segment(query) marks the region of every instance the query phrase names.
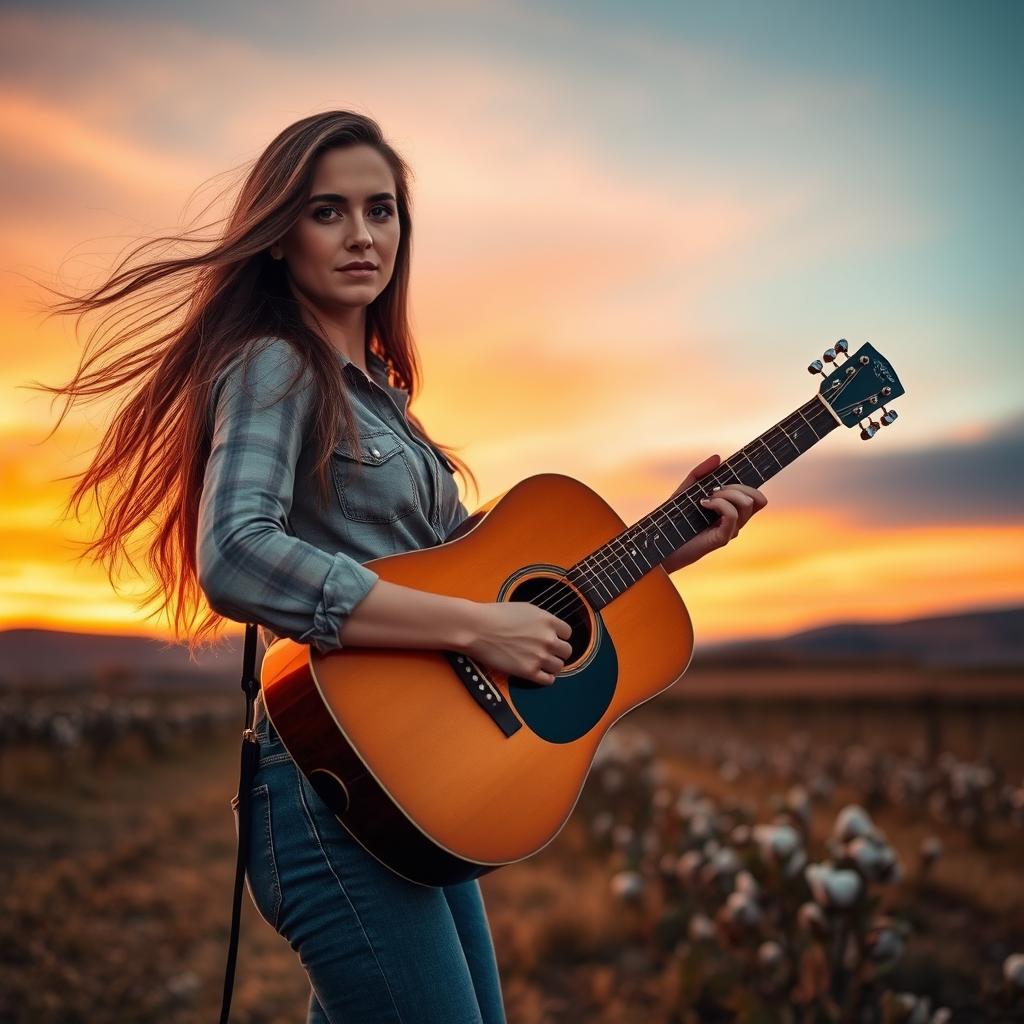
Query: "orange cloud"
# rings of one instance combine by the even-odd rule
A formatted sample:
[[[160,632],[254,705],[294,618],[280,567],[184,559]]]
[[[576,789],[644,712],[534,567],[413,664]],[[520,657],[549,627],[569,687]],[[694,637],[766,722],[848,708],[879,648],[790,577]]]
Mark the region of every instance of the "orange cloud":
[[[1024,527],[972,525],[871,530],[846,522],[839,531],[831,508],[769,508],[752,520],[734,542],[672,576],[693,615],[699,640],[706,642],[751,635],[771,635],[833,620],[898,618],[1020,598],[1024,567]],[[88,516],[82,524],[60,522],[58,515],[66,487],[47,478],[52,467],[8,438],[0,447],[0,466],[5,484],[0,513],[0,627],[39,626],[109,632],[132,630],[169,636],[160,625],[145,621],[134,605],[146,581],[125,581],[121,595],[113,591],[102,568],[78,560],[76,542],[86,538],[93,524]],[[669,495],[662,476],[642,464],[635,472],[624,465],[617,474],[606,474],[598,489],[630,523]],[[513,467],[504,486],[519,478]],[[483,499],[495,493],[484,487]]]
[[[848,524],[835,531],[829,509],[789,509],[773,518],[771,505],[752,519],[732,543],[672,576],[693,616],[699,641],[710,642],[745,636],[777,635],[827,622],[896,619],[1021,600],[1024,595],[1024,526],[953,526],[868,530]]]

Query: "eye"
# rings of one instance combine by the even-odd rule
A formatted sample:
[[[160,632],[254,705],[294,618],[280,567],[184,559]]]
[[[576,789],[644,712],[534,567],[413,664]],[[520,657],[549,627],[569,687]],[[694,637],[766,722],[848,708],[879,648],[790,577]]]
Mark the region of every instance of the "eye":
[[[313,217],[321,223],[330,223],[331,221],[320,217],[320,214],[329,211],[338,212],[337,208],[333,206],[322,206],[313,211]],[[390,219],[394,214],[394,210],[390,204],[382,204],[376,204],[370,209],[384,211],[384,215],[383,219]]]

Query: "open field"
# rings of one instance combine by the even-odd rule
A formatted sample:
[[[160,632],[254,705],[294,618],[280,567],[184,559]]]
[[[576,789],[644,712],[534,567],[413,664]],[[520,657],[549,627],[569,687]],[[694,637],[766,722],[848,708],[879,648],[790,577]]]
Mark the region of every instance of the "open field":
[[[1007,956],[1024,951],[1024,819],[1007,802],[1024,784],[1020,706],[816,703],[678,700],[666,694],[623,719],[612,731],[648,751],[639,761],[609,756],[596,766],[570,822],[555,841],[533,859],[482,879],[499,958],[510,1021],[825,1020],[827,1016],[794,1016],[776,999],[768,1016],[714,988],[739,962],[747,963],[740,988],[769,992],[754,976],[742,935],[721,951],[723,920],[716,918],[719,938],[693,939],[694,919],[713,912],[723,845],[735,848],[770,896],[771,877],[752,845],[737,838],[743,822],[797,821],[804,790],[808,859],[821,861],[838,809],[853,802],[865,806],[904,866],[901,879],[877,888],[879,911],[907,921],[904,950],[866,992],[881,1007],[881,990],[912,992],[953,1009],[953,1020],[1021,1020],[1024,1010],[1002,974]],[[7,744],[0,759],[0,862],[7,880],[0,919],[0,1020],[14,1022],[204,1022],[216,1019],[228,930],[235,836],[228,802],[236,787],[240,696],[219,694],[201,719],[178,710],[179,721],[199,722],[154,742],[151,733],[126,731],[101,746]],[[256,1023],[303,1021],[308,982],[287,944],[260,919],[245,896],[233,1020]],[[703,990],[694,988],[692,953],[713,948],[722,972]],[[921,842],[939,839],[942,855],[922,869]],[[686,849],[703,880],[698,887],[680,865]],[[758,939],[780,937],[778,919]],[[669,823],[670,800],[686,807]],[[815,948],[794,934],[792,950]]]

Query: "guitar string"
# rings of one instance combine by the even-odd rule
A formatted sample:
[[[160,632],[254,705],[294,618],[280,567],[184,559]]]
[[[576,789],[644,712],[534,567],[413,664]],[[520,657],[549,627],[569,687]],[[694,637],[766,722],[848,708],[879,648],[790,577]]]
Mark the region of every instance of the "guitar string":
[[[670,499],[670,505],[679,506],[677,510],[682,512],[688,526],[692,527],[687,515],[688,511],[696,512],[704,517],[709,514],[708,510],[699,506],[694,499],[696,493],[704,497],[704,482],[712,482],[720,488],[734,482],[744,482],[740,480],[720,480],[717,475],[725,471],[739,477],[731,463],[740,458],[745,458],[762,478],[762,483],[766,479],[747,453],[747,449],[757,442],[751,442],[751,445],[745,446],[731,456],[711,473],[706,474],[684,491]],[[603,546],[607,550],[601,560],[581,576],[581,586],[592,582],[602,575],[610,582],[612,577],[603,571],[609,568],[615,563],[622,567],[622,571],[617,570],[621,580],[628,571],[628,566],[625,555],[629,553],[630,541],[614,538]],[[553,592],[561,592],[562,584],[553,584],[532,602],[554,614],[579,603],[575,593],[571,593],[561,605],[557,604],[549,607],[542,600]],[[790,414],[773,427],[766,431],[757,439],[769,452],[781,468],[782,463],[764,439],[777,427],[798,415],[806,421],[801,409]],[[654,514],[651,523],[664,531],[664,524],[669,523],[679,533],[679,529],[667,507]],[[630,586],[654,567],[648,565],[648,569],[641,573],[641,577],[630,581]],[[713,524],[714,519],[705,520],[705,529]],[[568,573],[563,573],[560,578],[564,580],[568,578]],[[641,568],[634,558],[633,563],[636,568]],[[616,544],[624,550],[614,551]],[[690,507],[686,507],[687,502],[680,499],[687,499]],[[624,532],[628,534],[633,527]],[[695,536],[704,531],[700,529]]]
[[[826,435],[818,435],[813,426],[807,419],[803,411],[805,407],[801,405],[799,409],[785,417],[752,442],[737,451],[711,473],[706,474],[684,491],[669,500],[670,504],[678,507],[687,523],[692,528],[686,513],[692,511],[704,516],[709,515],[708,511],[695,502],[693,492],[705,496],[702,486],[705,481],[713,480],[718,487],[743,480],[719,480],[717,475],[725,469],[738,477],[738,475],[730,464],[741,457],[747,460],[757,473],[763,477],[762,482],[770,477],[764,478],[757,466],[747,453],[747,449],[759,442],[761,446],[766,447],[781,469],[784,466],[768,443],[768,436],[778,427],[797,416],[801,417],[818,439]],[[603,546],[607,550],[600,561],[581,576],[581,585],[593,582],[601,574],[610,582],[611,578],[605,571],[614,563],[623,567],[623,572],[617,571],[621,580],[628,571],[628,566],[625,555],[629,553],[628,546],[631,542],[614,538]],[[561,591],[563,585],[560,583],[552,585],[532,602],[553,614],[579,604],[579,600],[575,592],[569,594],[562,603],[549,606],[543,603],[543,599],[552,593]],[[664,523],[668,523],[679,532],[678,528],[667,508],[655,513],[651,521],[653,525],[663,529]],[[650,566],[637,579],[631,580],[630,585],[636,582],[654,566]],[[715,520],[705,521],[705,529],[712,525]],[[561,574],[560,579],[565,581],[568,577],[568,572]],[[622,551],[615,552],[614,548],[616,544],[622,547]],[[641,568],[638,562],[634,559],[634,567]],[[684,497],[689,503],[689,510],[685,506]],[[787,432],[786,437],[795,445]],[[816,416],[819,410],[814,410]],[[625,532],[629,534],[630,527]]]
[[[744,446],[726,460],[714,471],[702,477],[689,488],[669,501],[674,505],[678,505],[688,525],[692,527],[686,515],[685,504],[680,499],[687,498],[690,502],[691,510],[707,516],[709,511],[702,508],[694,502],[690,490],[696,487],[697,493],[704,494],[699,485],[712,478],[719,487],[735,482],[744,482],[740,480],[719,481],[716,475],[725,469],[732,471],[731,463],[741,455],[762,478],[762,483],[771,477],[764,477],[757,465],[747,453],[747,449],[758,442],[765,447],[778,464],[780,469],[785,467],[768,442],[776,429],[799,416],[815,436],[815,442],[825,436],[834,427],[834,419],[828,418],[829,430],[822,434],[818,434],[814,427],[814,423],[824,410],[822,406],[812,399],[762,433],[754,442]],[[583,582],[592,582],[600,572],[615,562],[623,567],[627,564],[622,552],[615,553],[613,546],[616,541],[620,545],[624,545],[628,542],[614,538],[603,546],[608,550],[603,557],[603,561],[599,561],[590,572],[590,577],[583,576]],[[554,614],[554,608],[561,610],[578,603],[575,593],[568,595],[568,601],[560,605],[556,605],[548,608],[538,601],[549,594],[559,589],[559,585],[555,584],[539,595],[537,603],[539,607],[543,607]],[[675,527],[675,524],[667,511],[660,511],[652,520],[652,524],[659,525],[666,521]],[[838,397],[857,374],[853,374],[842,381],[842,385],[834,397]],[[798,447],[784,428],[782,432],[794,447]],[[648,565],[648,569],[641,573],[641,577],[630,581],[630,586],[654,567]],[[810,421],[804,411],[810,406],[813,410],[813,414]],[[848,411],[853,408],[851,404],[841,411]],[[563,573],[560,578],[565,580],[569,573]],[[705,522],[706,529],[712,522]],[[634,565],[639,568],[638,563],[634,559]],[[799,449],[797,455],[804,454]],[[633,528],[629,527],[626,533]],[[623,576],[620,572],[620,581]]]

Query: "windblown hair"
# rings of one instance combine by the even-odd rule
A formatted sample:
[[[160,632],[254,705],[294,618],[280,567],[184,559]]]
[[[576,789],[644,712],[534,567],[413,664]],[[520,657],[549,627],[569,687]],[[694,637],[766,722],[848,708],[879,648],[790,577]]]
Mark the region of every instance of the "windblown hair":
[[[47,287],[64,301],[45,306],[47,316],[77,314],[76,331],[86,313],[112,307],[86,341],[75,375],[63,386],[36,385],[66,400],[54,431],[74,403],[118,397],[114,413],[87,469],[66,479],[76,480],[64,512],[80,518],[83,503],[94,498],[101,525],[82,553],[103,565],[113,586],[126,567],[141,577],[137,562],[141,553],[155,581],[139,606],[154,606],[150,618],[165,615],[177,638],[187,637],[192,651],[202,639],[212,640],[225,623],[208,605],[197,580],[196,549],[198,511],[211,438],[208,412],[212,386],[219,371],[251,341],[271,334],[289,341],[302,361],[295,379],[310,369],[316,388],[309,436],[321,500],[326,500],[329,463],[342,424],[354,423],[339,359],[325,337],[305,325],[285,275],[284,261],[274,261],[267,250],[297,222],[307,201],[318,156],[329,149],[360,144],[372,145],[386,159],[395,179],[400,235],[393,275],[381,293],[367,308],[365,342],[387,362],[389,383],[409,390],[410,406],[419,388],[420,375],[407,313],[411,240],[410,170],[371,118],[349,111],[330,111],[303,118],[283,130],[250,166],[224,226],[205,239],[200,225],[187,233],[140,242],[117,265],[104,284],[78,297]],[[435,441],[466,478],[476,479],[469,467],[446,446]],[[419,420],[410,411],[409,422],[421,437],[430,440]],[[182,244],[198,248],[193,255],[181,255]],[[109,321],[115,329],[108,337],[102,329]]]

